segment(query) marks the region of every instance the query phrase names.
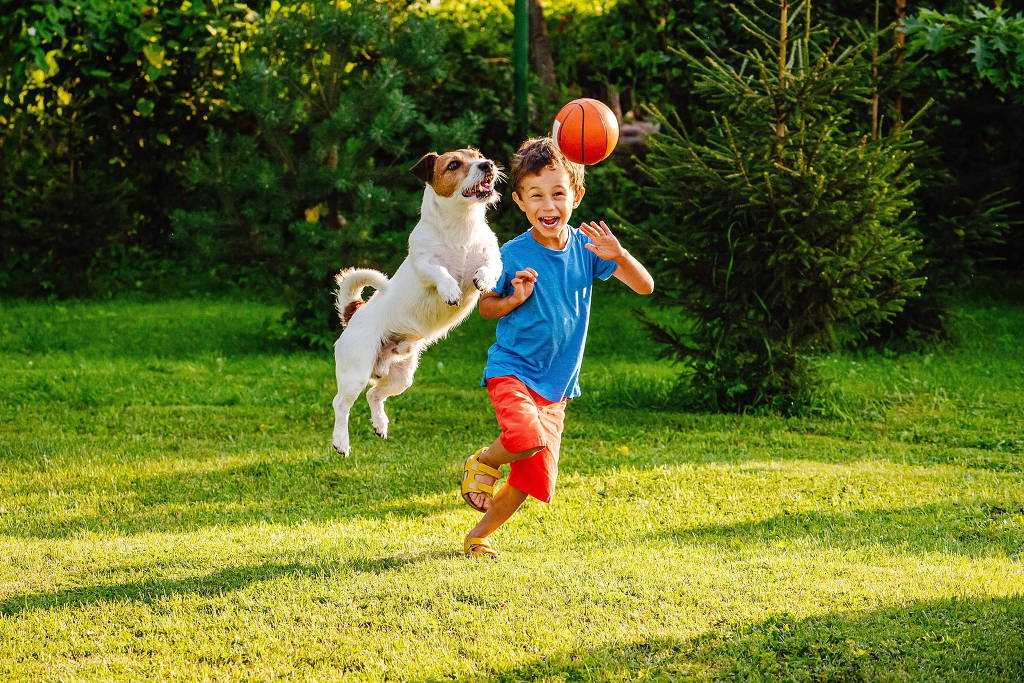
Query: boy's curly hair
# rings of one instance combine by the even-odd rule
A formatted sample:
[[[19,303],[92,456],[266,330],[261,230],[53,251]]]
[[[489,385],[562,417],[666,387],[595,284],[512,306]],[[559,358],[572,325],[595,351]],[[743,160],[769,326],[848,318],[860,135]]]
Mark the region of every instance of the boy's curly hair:
[[[584,173],[584,166],[570,161],[559,151],[551,137],[539,137],[529,139],[522,143],[512,158],[509,177],[511,190],[519,193],[519,184],[525,176],[535,174],[545,167],[562,168],[568,173],[573,191],[577,196],[585,190]]]

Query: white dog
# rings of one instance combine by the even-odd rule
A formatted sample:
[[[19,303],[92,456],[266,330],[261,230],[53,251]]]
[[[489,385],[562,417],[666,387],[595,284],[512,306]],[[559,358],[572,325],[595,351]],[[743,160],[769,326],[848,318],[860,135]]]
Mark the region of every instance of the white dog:
[[[480,291],[491,290],[502,272],[498,240],[485,221],[486,208],[500,199],[493,182],[501,175],[495,164],[473,149],[463,149],[440,154],[430,153],[422,157],[411,171],[426,183],[419,221],[409,236],[409,253],[391,280],[374,269],[346,269],[337,276],[337,306],[344,330],[334,346],[338,392],[332,403],[336,414],[331,446],[346,457],[350,450],[348,422],[351,407],[372,377],[376,383],[367,393],[374,431],[386,439],[389,425],[383,402],[411,386],[421,352],[465,319],[477,302]],[[364,303],[361,292],[368,285],[378,291]]]

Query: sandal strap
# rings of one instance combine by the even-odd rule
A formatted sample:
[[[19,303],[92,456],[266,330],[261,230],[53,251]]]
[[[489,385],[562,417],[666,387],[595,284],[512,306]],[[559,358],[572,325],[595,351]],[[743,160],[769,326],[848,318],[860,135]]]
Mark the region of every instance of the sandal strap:
[[[499,469],[496,469],[479,461],[478,457],[480,453],[479,451],[471,456],[466,464],[466,469],[476,473],[484,474],[489,476],[500,477],[501,473]]]
[[[464,482],[463,489],[464,492],[481,492],[493,495],[494,487],[492,485],[477,481],[475,478],[467,482]]]

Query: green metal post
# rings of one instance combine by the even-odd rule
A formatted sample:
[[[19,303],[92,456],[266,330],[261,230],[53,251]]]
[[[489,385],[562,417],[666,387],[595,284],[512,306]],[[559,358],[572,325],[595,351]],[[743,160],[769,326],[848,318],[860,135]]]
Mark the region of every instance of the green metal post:
[[[527,69],[528,33],[528,0],[515,0],[514,13],[514,75],[515,119],[518,130],[518,140],[526,138],[528,126],[527,93]]]

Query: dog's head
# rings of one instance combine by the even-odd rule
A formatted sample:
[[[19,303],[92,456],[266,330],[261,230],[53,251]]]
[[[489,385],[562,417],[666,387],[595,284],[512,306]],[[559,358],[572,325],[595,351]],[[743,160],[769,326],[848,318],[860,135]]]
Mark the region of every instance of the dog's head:
[[[437,196],[453,202],[490,204],[496,202],[501,196],[494,190],[494,183],[502,177],[499,167],[492,161],[485,158],[477,149],[467,148],[438,154],[434,152],[427,153],[410,169],[414,175],[429,185]]]

